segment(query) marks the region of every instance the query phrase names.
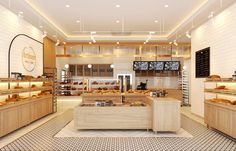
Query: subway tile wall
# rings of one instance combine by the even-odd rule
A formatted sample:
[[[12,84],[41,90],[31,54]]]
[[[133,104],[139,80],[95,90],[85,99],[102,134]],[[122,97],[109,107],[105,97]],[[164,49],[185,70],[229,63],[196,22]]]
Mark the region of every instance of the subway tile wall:
[[[0,76],[1,78],[9,76],[8,75],[8,52],[9,46],[13,38],[18,34],[25,34],[30,36],[38,40],[39,41],[43,42],[42,37],[41,39],[42,33],[42,32],[32,25],[24,20],[23,18],[19,18],[18,16],[7,9],[0,5]],[[37,76],[37,75],[41,75],[43,71],[43,46],[27,38],[23,37],[19,37],[14,43],[13,48],[14,50],[12,51],[11,58],[12,61],[11,66],[11,71],[16,71],[21,72],[25,74]],[[21,50],[26,46],[31,46],[34,48],[36,55],[36,59],[37,61],[35,70],[32,72],[28,72],[23,68],[22,64],[21,55]]]
[[[191,68],[191,98],[192,106],[191,108],[192,112],[200,116],[204,116],[204,82],[203,84],[204,79],[195,78],[195,52],[202,49],[207,47],[211,47],[210,54],[210,74],[216,74],[222,77],[231,77],[236,69],[236,3],[235,3],[213,18],[208,20],[208,21],[192,32],[192,39]]]

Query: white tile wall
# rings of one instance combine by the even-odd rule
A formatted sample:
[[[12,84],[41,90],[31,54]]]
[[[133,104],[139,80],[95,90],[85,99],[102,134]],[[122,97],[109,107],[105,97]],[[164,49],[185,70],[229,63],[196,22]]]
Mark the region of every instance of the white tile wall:
[[[0,77],[7,77],[8,75],[8,51],[10,43],[14,37],[18,34],[26,34],[42,42],[42,40],[41,35],[42,35],[41,31],[27,22],[23,19],[19,19],[19,17],[7,9],[0,5]],[[31,40],[27,39],[23,37],[21,37],[17,40],[22,40],[20,41],[15,41],[14,44],[12,53],[11,58],[12,62],[11,71],[16,71],[21,72],[25,74],[36,75],[34,76],[42,74],[43,70],[43,59],[42,61],[43,53],[43,49],[42,45],[37,44]],[[22,50],[25,46],[29,46],[29,45],[33,46],[35,50],[37,58],[37,65],[35,70],[31,73],[26,72],[22,67],[21,54],[22,53],[18,50]]]
[[[191,69],[191,106],[192,104],[191,111],[194,113],[201,116],[204,116],[204,92],[203,94],[204,85],[203,83],[204,79],[195,79],[195,52],[199,50],[207,47],[211,47],[210,54],[211,59],[210,64],[211,74],[216,74],[222,77],[232,77],[233,72],[236,71],[236,3],[231,6],[218,15],[212,19],[208,21],[198,28],[192,32],[192,36]]]

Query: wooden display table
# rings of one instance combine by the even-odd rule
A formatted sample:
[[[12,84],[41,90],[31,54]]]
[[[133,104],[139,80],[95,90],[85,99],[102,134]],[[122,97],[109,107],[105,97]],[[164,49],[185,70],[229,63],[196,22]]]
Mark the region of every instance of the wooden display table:
[[[107,94],[94,93],[96,94],[90,93],[86,93],[81,95],[82,97],[82,103],[85,104],[95,104],[96,100],[109,100],[113,101],[114,104],[122,104],[122,95],[118,93],[119,94],[105,93]]]
[[[74,110],[74,117],[75,125],[76,129],[153,129],[153,131],[170,131],[175,132],[180,129],[180,109],[181,101],[171,98],[154,98],[146,96],[144,97],[146,104],[146,106],[130,106],[125,104],[121,105],[113,106],[100,107],[94,106],[84,106],[78,105]],[[131,99],[136,99],[133,95]],[[136,97],[140,97],[139,95]]]

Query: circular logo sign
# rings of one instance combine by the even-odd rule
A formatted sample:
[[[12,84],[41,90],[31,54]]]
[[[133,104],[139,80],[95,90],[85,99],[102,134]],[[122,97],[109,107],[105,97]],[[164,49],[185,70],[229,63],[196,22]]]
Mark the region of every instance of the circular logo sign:
[[[25,47],[22,51],[22,62],[25,70],[30,71],[28,72],[32,72],[35,68],[36,64],[36,55],[34,49],[31,47]]]

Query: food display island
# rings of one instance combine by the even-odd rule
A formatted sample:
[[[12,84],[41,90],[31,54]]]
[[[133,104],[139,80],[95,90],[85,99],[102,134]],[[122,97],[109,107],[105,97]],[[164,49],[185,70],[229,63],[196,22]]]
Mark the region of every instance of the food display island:
[[[177,132],[180,128],[180,110],[181,102],[177,99],[166,97],[151,97],[144,94],[122,94],[117,93],[113,94],[106,93],[104,94],[82,94],[82,103],[75,107],[74,112],[75,129],[147,129],[147,130],[151,129],[155,132],[164,131]],[[120,101],[118,102],[116,97],[116,102],[113,102],[114,96],[119,96]]]

